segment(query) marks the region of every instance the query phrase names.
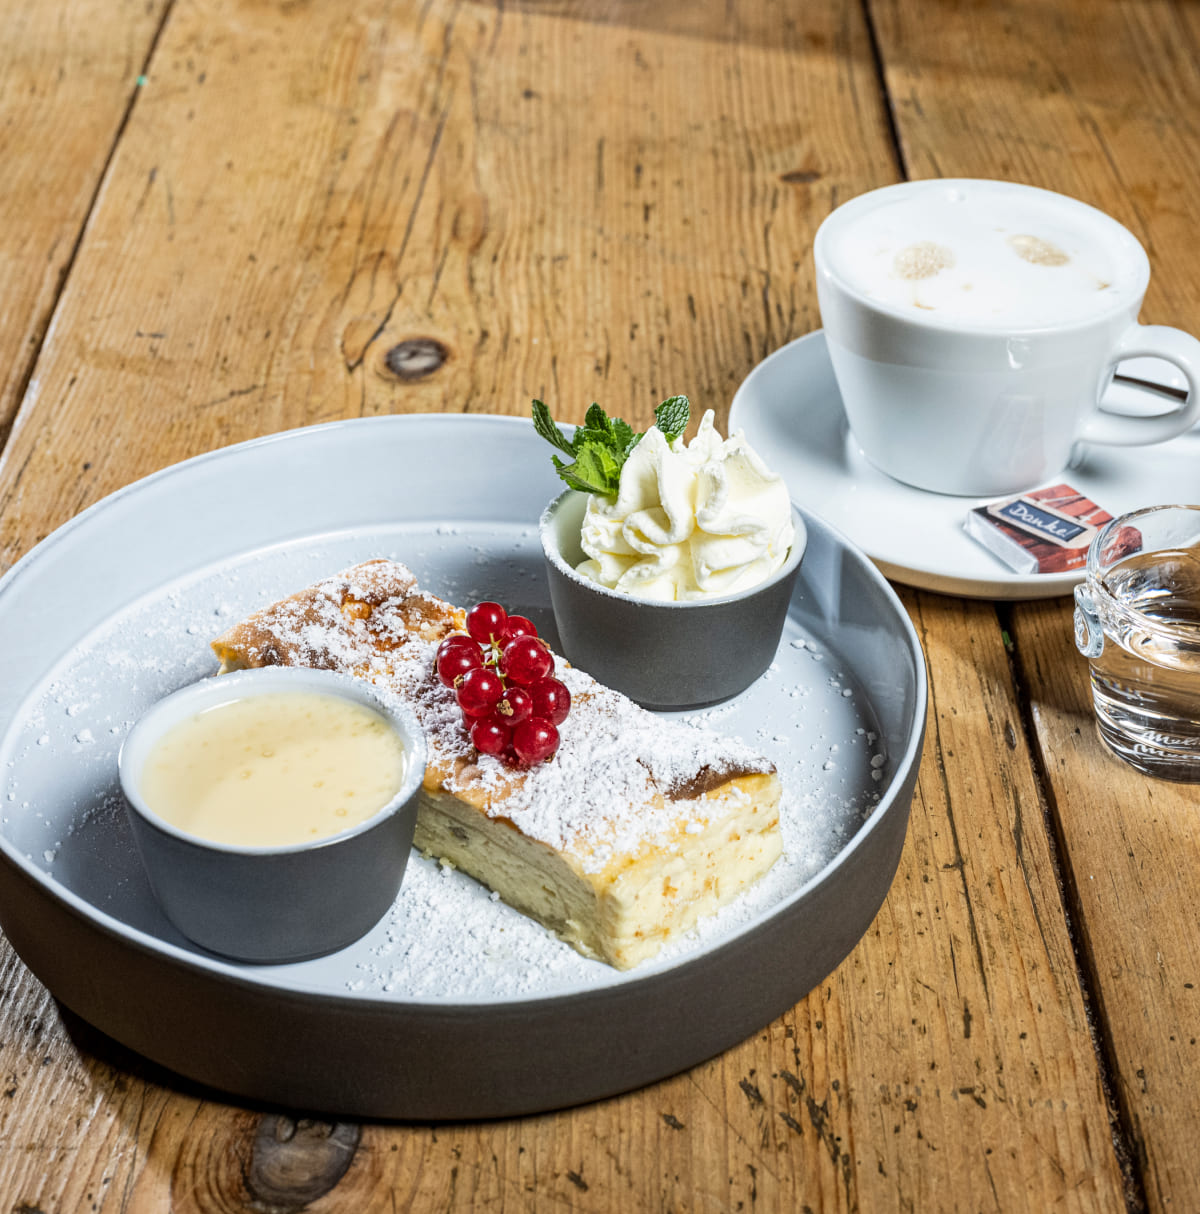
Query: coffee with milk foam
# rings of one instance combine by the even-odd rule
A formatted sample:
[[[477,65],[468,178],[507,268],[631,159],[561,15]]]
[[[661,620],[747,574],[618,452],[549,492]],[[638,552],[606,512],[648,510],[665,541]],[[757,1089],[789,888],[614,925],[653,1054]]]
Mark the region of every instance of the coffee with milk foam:
[[[904,312],[934,324],[975,329],[1028,329],[1087,320],[1112,310],[1142,288],[1137,256],[1124,240],[1113,237],[1122,231],[1108,217],[1051,195],[1037,196],[972,183],[890,200],[853,218],[836,232],[828,250],[831,266],[849,287],[887,310]]]

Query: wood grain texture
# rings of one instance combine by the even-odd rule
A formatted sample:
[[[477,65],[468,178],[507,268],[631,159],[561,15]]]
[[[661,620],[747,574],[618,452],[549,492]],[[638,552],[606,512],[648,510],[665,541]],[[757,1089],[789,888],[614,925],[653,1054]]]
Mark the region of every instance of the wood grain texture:
[[[0,567],[97,496],[180,457],[288,427],[365,414],[435,410],[525,413],[534,395],[575,421],[593,398],[645,424],[658,400],[684,387],[698,404],[723,411],[743,375],[767,352],[816,323],[807,243],[835,197],[887,179],[892,170],[864,27],[830,4],[783,22],[771,46],[625,27],[473,4],[387,5],[238,5],[177,3],[120,146],[31,392],[0,475]],[[430,375],[403,380],[388,365],[388,352],[414,338],[440,341],[448,356]],[[703,7],[723,30],[724,6]]]
[[[894,1135],[909,1135],[909,1149],[883,1164],[914,1187],[904,1208],[1122,1209],[1121,1179],[1112,1150],[1101,1079],[1087,1030],[1087,1010],[1079,990],[1038,788],[1032,773],[1000,628],[989,605],[905,592],[933,673],[929,732],[906,854],[876,932],[891,920],[892,930],[882,953],[890,963],[879,1006],[893,1025],[890,1037],[869,1050],[890,1105],[869,1140],[877,1145],[891,1120]],[[932,1152],[959,1152],[958,1163],[930,1169]]]
[[[1110,102],[1113,57],[1093,29],[1137,35],[1141,63],[1171,43],[1170,86],[1190,89],[1190,59],[1167,6],[1115,4],[1093,21],[1079,6],[870,4],[884,79],[862,8],[833,1],[679,5],[575,0],[337,4],[175,0],[106,176],[0,467],[0,570],[76,511],[136,477],[201,450],[314,421],[417,410],[523,413],[535,394],[575,421],[592,398],[644,425],[657,399],[679,389],[723,414],[734,388],[760,357],[818,324],[809,251],[816,225],[837,202],[899,176],[886,110],[893,109],[909,171],[1016,176],[1080,193],[1175,240],[1175,201],[1127,191],[1097,136],[1120,124],[1189,146],[1183,118],[1172,129],[1161,85]],[[0,1207],[49,1211],[416,1210],[1121,1210],[1145,1188],[1164,1209],[1192,1194],[1167,1122],[1194,1116],[1168,1066],[1195,1077],[1195,1042],[1181,1035],[1194,1011],[1188,874],[1155,905],[1165,838],[1183,823],[1144,782],[1136,831],[1116,808],[1132,786],[1113,775],[1098,815],[1089,791],[1102,758],[1056,717],[1053,670],[1066,669],[1061,604],[1014,613],[1020,680],[1014,679],[994,608],[905,592],[932,673],[929,733],[906,846],[893,889],[870,931],[841,967],[787,1015],[723,1056],[636,1094],[519,1121],[449,1126],[335,1125],[288,1111],[237,1108],[149,1068],[67,1022],[7,949],[0,957],[0,1069],[13,1093],[0,1103]],[[1104,1066],[1120,1075],[1119,1108],[1142,1150],[1131,1195],[1112,1141]],[[1084,970],[1101,998],[1088,1004],[1058,883],[1061,871],[1085,920]],[[1126,836],[1136,856],[1105,867],[1120,879],[1088,902],[1080,875]],[[1190,288],[1180,267],[1155,286],[1164,321]],[[1165,958],[1155,969],[1143,939],[1117,941],[1128,915]],[[1039,32],[1022,63],[1010,34],[1023,21]],[[1030,722],[1052,795],[1046,805],[1024,724]],[[1158,981],[1145,1027],[1134,1025],[1149,973]],[[1058,66],[1064,41],[1081,54],[1068,74]],[[1112,1057],[1093,1048],[1090,1012]]]
[[[1012,3],[990,6],[871,3],[901,146],[911,176],[1001,176],[1051,188],[1091,202],[1126,224],[1146,246],[1153,269],[1142,320],[1200,331],[1195,234],[1200,224],[1200,171],[1195,154],[1195,102],[1200,93],[1200,24],[1191,8],[1152,2],[1091,6]],[[1020,606],[1011,615],[1018,665],[1062,859],[1068,900],[1079,934],[1102,1050],[1115,1075],[1114,1085],[1135,1165],[1131,1200],[1157,1210],[1200,1208],[1200,1172],[1195,1163],[1192,1130],[1200,1120],[1200,939],[1193,922],[1200,899],[1200,841],[1195,824],[1197,791],[1146,778],[1109,756],[1093,730],[1085,662],[1073,648],[1070,601]]]
[[[97,190],[161,20],[165,0],[119,0],[113,3],[73,0],[54,5],[15,1],[4,6],[4,34],[0,42],[0,147],[5,177],[0,189],[0,230],[3,234],[0,282],[0,444],[8,433]]]
[[[1200,1207],[1200,1181],[1190,1129],[1200,1123],[1200,936],[1195,927],[1195,908],[1200,905],[1200,797],[1194,787],[1146,778],[1108,753],[1095,730],[1086,662],[1071,644],[1069,611],[1058,605],[1052,608],[1024,607],[1014,618],[1014,635],[1022,673],[1030,689],[1031,709],[1067,866],[1065,874],[1089,969],[1095,985],[1103,1035],[1117,1079],[1116,1092],[1129,1128],[1138,1169],[1151,1210]]]

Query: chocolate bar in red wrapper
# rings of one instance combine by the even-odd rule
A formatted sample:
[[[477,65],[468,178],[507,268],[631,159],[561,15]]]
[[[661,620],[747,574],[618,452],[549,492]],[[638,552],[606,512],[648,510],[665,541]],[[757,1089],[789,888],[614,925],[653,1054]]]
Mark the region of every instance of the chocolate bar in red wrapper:
[[[1057,573],[1083,567],[1086,563],[1088,547],[1100,529],[1111,520],[1112,515],[1068,485],[1061,484],[1043,488],[1018,497],[975,508],[967,517],[965,530],[1017,573]],[[1141,537],[1135,528],[1129,528],[1130,536],[1121,536],[1119,542],[1133,551],[1140,547]]]

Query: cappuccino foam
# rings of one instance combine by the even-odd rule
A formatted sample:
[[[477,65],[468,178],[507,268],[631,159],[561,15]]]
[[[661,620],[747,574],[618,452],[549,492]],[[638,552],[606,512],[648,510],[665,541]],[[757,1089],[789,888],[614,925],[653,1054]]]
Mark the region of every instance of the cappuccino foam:
[[[1139,251],[1130,236],[1106,215],[1059,196],[1005,188],[1002,184],[976,183],[950,186],[931,181],[930,188],[851,214],[829,234],[828,259],[836,274],[854,290],[888,309],[910,310],[927,320],[973,328],[1015,329],[1067,324],[1106,313],[1144,288]]]

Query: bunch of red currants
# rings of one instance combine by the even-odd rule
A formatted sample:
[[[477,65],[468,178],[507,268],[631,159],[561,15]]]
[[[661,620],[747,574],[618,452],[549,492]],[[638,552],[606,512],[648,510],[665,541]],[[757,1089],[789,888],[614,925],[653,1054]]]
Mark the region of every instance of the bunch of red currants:
[[[482,753],[498,757],[512,767],[528,767],[553,757],[559,745],[558,726],[566,719],[570,708],[570,693],[564,683],[553,677],[554,658],[530,619],[510,614],[498,603],[487,601],[475,605],[466,615],[467,634],[457,633],[448,636],[438,648],[434,666],[439,680],[454,691],[473,745]]]

